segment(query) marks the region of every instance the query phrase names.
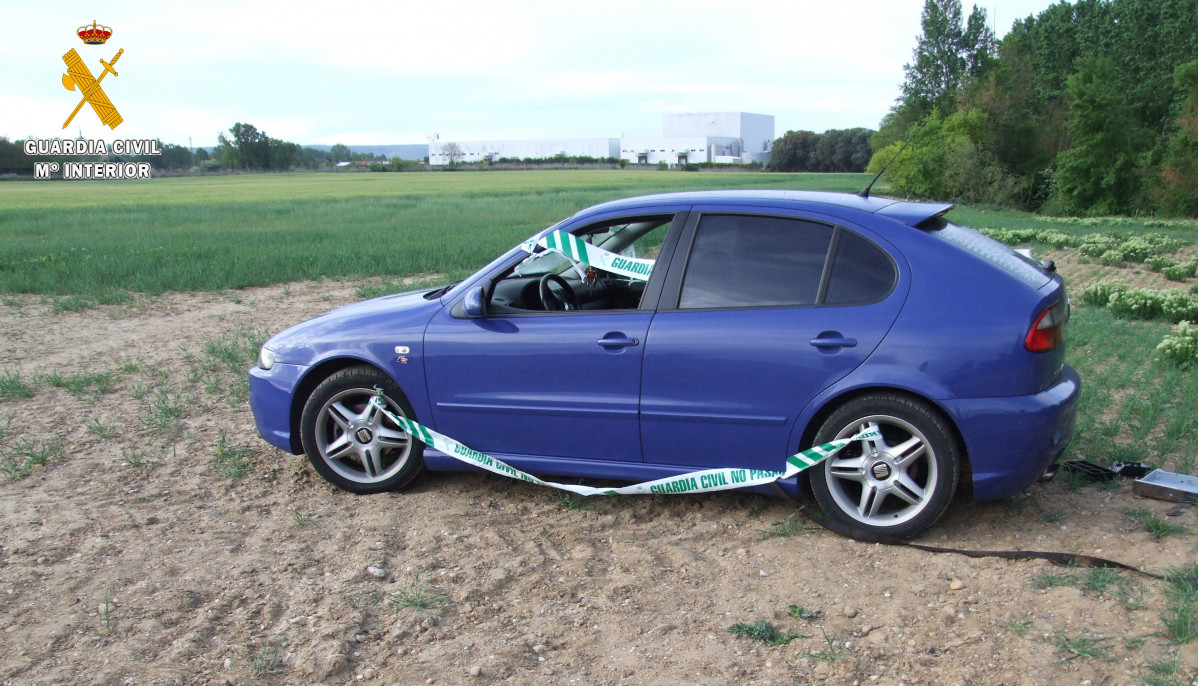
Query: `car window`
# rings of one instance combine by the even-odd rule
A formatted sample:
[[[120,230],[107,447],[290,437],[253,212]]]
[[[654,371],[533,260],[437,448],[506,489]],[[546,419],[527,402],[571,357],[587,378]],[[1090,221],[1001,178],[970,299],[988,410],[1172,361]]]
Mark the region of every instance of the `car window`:
[[[794,219],[743,215],[704,215],[697,227],[681,289],[679,307],[683,309],[810,305],[815,303],[833,231],[831,226]]]
[[[630,217],[600,222],[574,229],[570,233],[574,238],[620,257],[638,260],[638,264],[619,273],[619,260],[610,272],[555,249],[546,249],[543,244],[530,248],[533,252],[496,280],[491,292],[490,309],[495,314],[529,311],[569,312],[576,309],[591,310],[634,309],[639,306],[649,274],[674,217],[668,214]],[[558,309],[558,303],[546,302],[539,282],[547,275],[557,275],[565,283],[553,282],[550,286],[558,291],[568,287],[578,300],[568,309]]]
[[[840,233],[827,291],[823,303],[830,305],[850,305],[871,303],[882,299],[891,291],[897,279],[897,272],[893,263],[887,254],[878,247],[859,235],[842,229]]]

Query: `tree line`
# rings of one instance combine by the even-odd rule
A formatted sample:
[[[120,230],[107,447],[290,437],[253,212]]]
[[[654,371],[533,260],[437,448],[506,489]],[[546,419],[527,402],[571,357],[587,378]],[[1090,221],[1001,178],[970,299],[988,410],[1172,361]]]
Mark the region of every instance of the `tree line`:
[[[114,161],[148,162],[156,169],[179,171],[215,172],[224,170],[271,171],[329,168],[343,161],[368,162],[371,171],[400,171],[408,162],[397,158],[388,161],[387,156],[353,152],[343,144],[333,145],[328,152],[271,137],[251,124],[238,122],[218,136],[218,144],[210,151],[202,147],[192,150],[185,146],[159,143],[160,155],[107,156],[102,159]],[[27,156],[24,151],[24,140],[11,141],[5,137],[0,137],[0,174],[33,175],[35,162],[57,162],[100,161],[101,157],[59,156]]]
[[[1090,215],[1145,213],[1198,216],[1198,0],[1080,0],[1052,5],[1038,15],[1019,20],[1000,43],[986,24],[986,11],[976,6],[965,17],[959,0],[926,0],[912,62],[906,65],[902,94],[870,141],[875,151],[867,169],[875,173],[889,162],[885,175],[895,194],[1014,205],[1045,212]]]
[[[774,142],[767,170],[785,172],[864,172],[871,156],[870,139],[873,131],[864,127],[840,130],[829,130],[821,134],[808,131],[788,131]]]

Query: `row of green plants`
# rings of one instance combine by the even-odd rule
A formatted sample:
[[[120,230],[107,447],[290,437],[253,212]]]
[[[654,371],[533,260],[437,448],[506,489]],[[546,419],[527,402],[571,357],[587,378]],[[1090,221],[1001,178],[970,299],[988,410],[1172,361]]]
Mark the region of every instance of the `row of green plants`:
[[[1014,245],[1037,243],[1057,248],[1074,247],[1080,254],[1107,266],[1122,266],[1128,263],[1142,263],[1154,272],[1160,273],[1169,280],[1184,281],[1198,274],[1198,259],[1179,260],[1167,254],[1175,252],[1182,245],[1180,241],[1165,234],[1156,232],[1135,236],[1106,232],[1076,236],[1053,229],[1003,229],[984,229],[980,232],[1005,243]]]
[[[1198,366],[1198,327],[1194,323],[1198,322],[1198,284],[1192,286],[1189,294],[1177,288],[1162,291],[1142,288],[1130,288],[1120,281],[1100,280],[1089,285],[1083,289],[1081,297],[1085,303],[1106,309],[1120,319],[1163,320],[1176,323],[1171,332],[1155,347],[1164,359],[1182,368]]]

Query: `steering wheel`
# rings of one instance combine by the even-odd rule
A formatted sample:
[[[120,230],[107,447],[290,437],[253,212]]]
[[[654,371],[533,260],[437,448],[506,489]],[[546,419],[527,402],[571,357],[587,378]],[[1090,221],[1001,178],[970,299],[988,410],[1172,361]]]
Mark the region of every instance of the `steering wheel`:
[[[568,311],[581,309],[581,303],[577,295],[565,280],[559,275],[552,273],[545,273],[539,281],[539,296],[546,311],[557,311],[564,310]],[[558,289],[551,288],[550,283],[557,285]]]

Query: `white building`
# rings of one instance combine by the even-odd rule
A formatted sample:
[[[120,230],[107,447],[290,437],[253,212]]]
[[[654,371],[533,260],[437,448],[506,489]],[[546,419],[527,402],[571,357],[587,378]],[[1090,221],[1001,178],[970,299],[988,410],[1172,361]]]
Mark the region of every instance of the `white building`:
[[[634,164],[656,164],[663,161],[669,164],[698,163],[733,163],[768,162],[774,139],[774,116],[739,112],[668,114],[663,117],[663,135],[624,135],[620,142],[620,157]]]
[[[620,154],[620,140],[616,138],[588,138],[584,139],[553,139],[513,141],[433,141],[429,143],[429,165],[446,165],[450,163],[450,146],[457,146],[455,162],[466,163],[483,161],[489,158],[493,161],[501,158],[516,159],[549,159],[560,156],[565,157],[618,158]]]

